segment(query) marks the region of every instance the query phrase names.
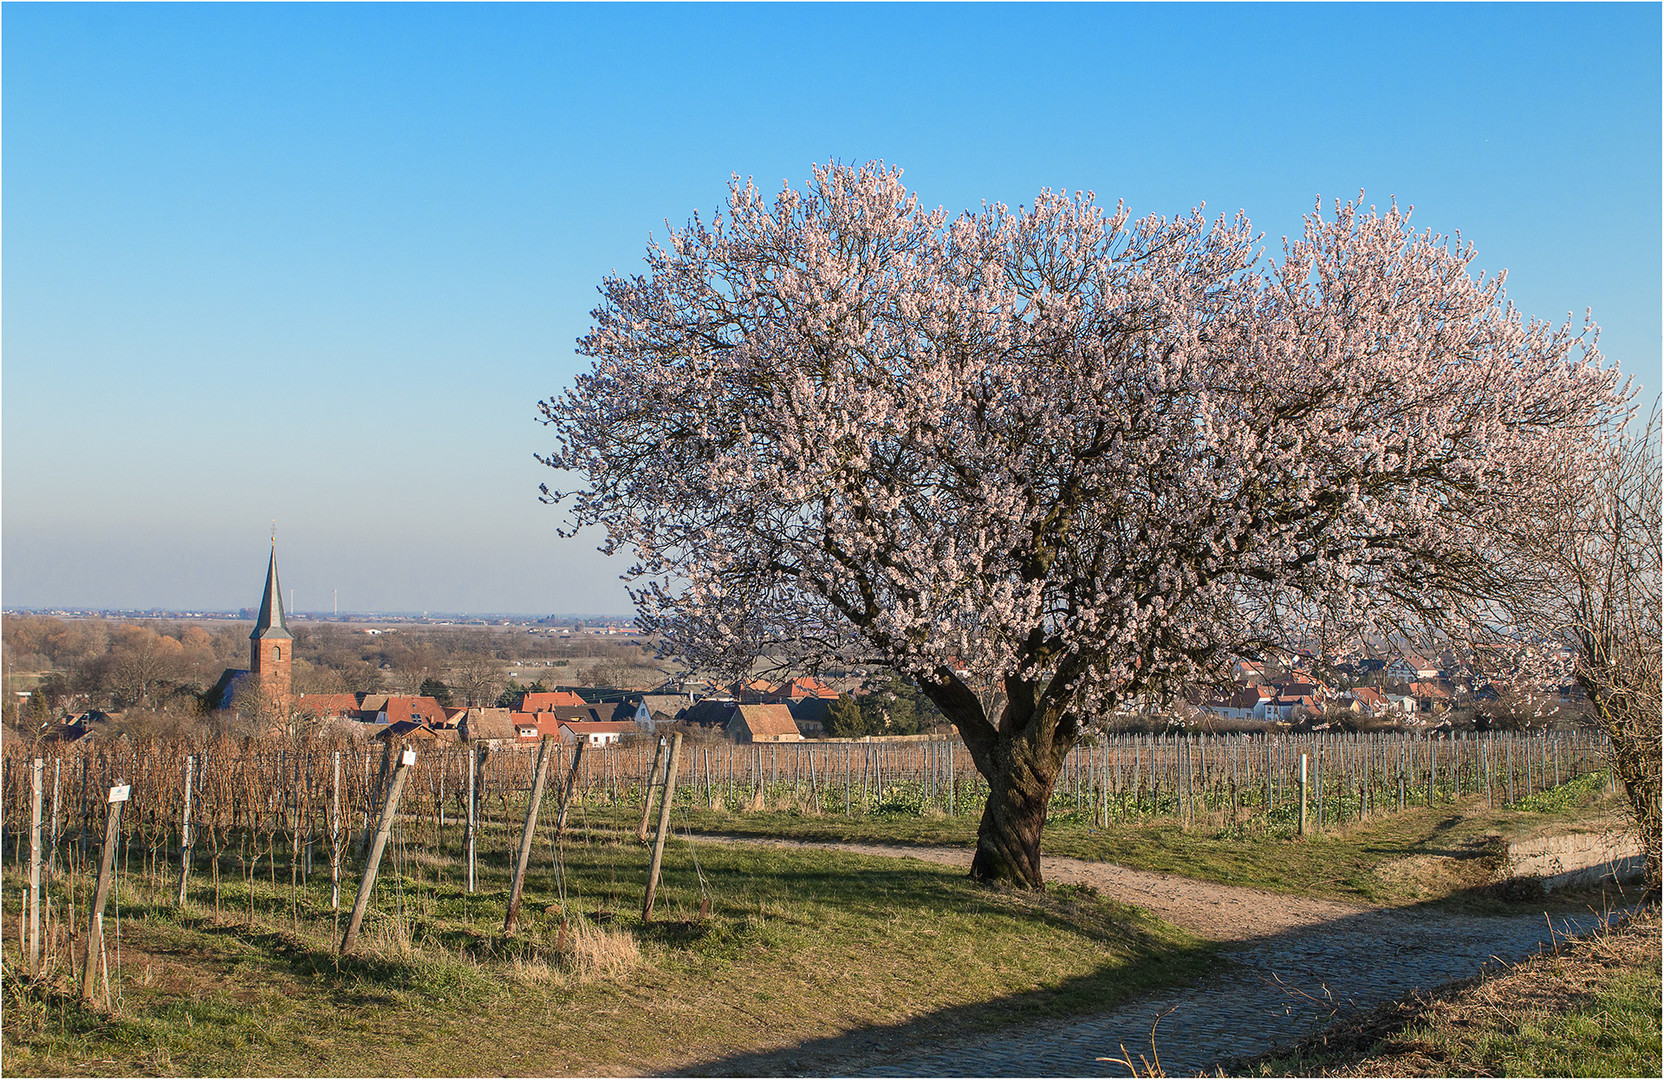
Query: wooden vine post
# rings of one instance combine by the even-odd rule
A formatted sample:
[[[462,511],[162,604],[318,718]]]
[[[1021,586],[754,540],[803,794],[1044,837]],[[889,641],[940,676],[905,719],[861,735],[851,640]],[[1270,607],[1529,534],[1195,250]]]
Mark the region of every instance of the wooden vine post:
[[[109,790],[105,839],[93,902],[90,911],[81,994],[83,1001],[94,1001],[95,986],[103,955],[103,913],[112,883],[121,811],[130,794],[130,786],[118,780]]]
[[[476,810],[476,779],[479,751],[470,744],[467,748],[468,767],[466,793],[467,802],[465,830],[465,850],[466,892],[471,893],[475,892]]]
[[[330,821],[331,863],[331,911],[338,911],[339,907],[341,856],[341,825],[340,802],[341,772],[341,751],[334,751],[332,755],[332,775]]]
[[[653,848],[643,907],[643,923],[650,922],[661,868],[663,851],[668,831],[676,785],[682,736],[677,732],[673,738],[666,767],[659,817]]]
[[[59,832],[60,784],[62,769],[62,758],[55,758],[52,803],[52,812],[47,867],[48,875],[56,873],[56,858]]]
[[[402,753],[392,778],[374,836],[365,869],[347,928],[339,950],[342,955],[350,953],[358,935],[374,885],[381,859],[396,816],[398,802],[410,770],[416,759],[416,751],[406,748]]]
[[[667,740],[661,736],[657,741],[653,760],[643,793],[644,804],[637,834],[638,842],[645,843],[647,839],[647,830],[659,768],[667,747]]]
[[[568,816],[569,807],[579,775],[579,769],[586,743],[581,736],[577,741],[567,779],[559,806],[555,831],[556,838],[563,836]]]
[[[181,857],[179,885],[177,902],[181,906],[185,905],[188,879],[191,863],[191,817],[195,756],[187,756],[185,760],[184,789],[184,799],[181,824]]]
[[[515,931],[523,886],[536,826],[539,808],[545,783],[554,736],[544,735],[541,739],[537,764],[530,801],[519,847],[518,855],[508,901],[503,933],[508,936]]]
[[[33,762],[32,769],[30,848],[28,904],[28,974],[31,979],[37,978],[39,974],[40,942],[42,783],[43,759],[36,757]]]
[[[1308,755],[1303,753],[1300,757],[1299,790],[1298,833],[1301,837],[1308,834]]]

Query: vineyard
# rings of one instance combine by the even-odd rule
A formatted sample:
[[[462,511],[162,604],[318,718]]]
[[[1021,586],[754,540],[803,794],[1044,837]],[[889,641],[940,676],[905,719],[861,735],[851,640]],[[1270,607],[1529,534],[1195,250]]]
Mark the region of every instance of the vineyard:
[[[397,747],[349,741],[125,741],[37,759],[15,745],[5,747],[1,844],[8,902],[26,892],[38,804],[42,966],[81,965],[101,863],[113,876],[105,952],[119,950],[121,913],[187,907],[222,918],[285,923],[295,932],[337,940],[368,862],[379,861],[384,840],[389,862],[367,912],[376,942],[408,945],[443,923],[446,946],[509,959],[529,940],[496,930],[525,880],[529,908],[558,913],[562,946],[571,887],[607,893],[584,898],[607,911],[631,908],[643,887],[648,858],[628,841],[644,838],[662,745],[644,738],[608,747],[548,747],[544,778],[538,775],[539,746],[419,748],[405,767]],[[1191,826],[1286,838],[1305,827],[1327,830],[1406,809],[1476,796],[1495,806],[1510,805],[1597,769],[1604,745],[1587,732],[1427,738],[1398,733],[1175,737],[1128,735],[1101,737],[1071,753],[1051,799],[1052,819],[1104,826],[1131,819],[1166,818]],[[720,829],[729,816],[780,810],[810,815],[979,816],[987,789],[957,739],[752,745],[694,742],[680,748],[671,807],[660,809],[673,837]],[[26,929],[21,918],[7,932],[4,957],[27,964]],[[101,986],[121,982],[119,951],[100,961]],[[695,851],[688,903],[709,903]],[[588,874],[579,887],[567,868],[575,849],[586,851]],[[117,823],[108,799],[118,785],[128,788]],[[539,814],[528,814],[535,789]]]

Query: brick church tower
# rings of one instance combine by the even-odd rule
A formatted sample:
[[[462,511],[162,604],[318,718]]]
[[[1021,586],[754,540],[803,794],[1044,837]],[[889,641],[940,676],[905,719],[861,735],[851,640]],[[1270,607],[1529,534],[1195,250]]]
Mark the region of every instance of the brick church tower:
[[[276,569],[274,544],[259,616],[251,636],[251,676],[262,689],[270,703],[281,713],[287,713],[292,706],[291,673],[293,639],[286,626],[280,586]]]

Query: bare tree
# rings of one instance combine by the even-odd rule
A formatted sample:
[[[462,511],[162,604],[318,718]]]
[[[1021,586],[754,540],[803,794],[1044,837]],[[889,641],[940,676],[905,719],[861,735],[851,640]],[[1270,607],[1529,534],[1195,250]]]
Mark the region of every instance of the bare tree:
[[[505,681],[501,665],[490,655],[477,652],[467,652],[457,657],[448,671],[450,685],[462,698],[463,704],[471,706],[492,704],[503,688]]]
[[[1573,675],[1589,699],[1589,713],[1608,736],[1611,764],[1625,791],[1630,817],[1644,848],[1650,888],[1660,884],[1661,668],[1660,412],[1657,402],[1643,434],[1626,432],[1613,442],[1595,482],[1572,473],[1556,477],[1543,512],[1512,538],[1521,555],[1521,593],[1516,614],[1520,626],[1541,640],[1567,642],[1577,650]]]
[[[177,680],[183,673],[183,648],[177,639],[161,635],[148,626],[122,626],[115,632],[113,646],[103,659],[104,678],[115,703],[123,707],[150,707],[166,682]]]

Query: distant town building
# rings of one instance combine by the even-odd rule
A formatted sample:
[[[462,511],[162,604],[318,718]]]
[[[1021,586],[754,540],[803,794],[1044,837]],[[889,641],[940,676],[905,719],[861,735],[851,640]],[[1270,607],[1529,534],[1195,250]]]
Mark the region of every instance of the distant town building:
[[[743,744],[767,742],[801,742],[802,736],[787,706],[780,704],[741,704],[733,707],[731,716],[726,725],[726,732],[733,741]]]
[[[251,635],[251,673],[266,701],[277,715],[286,714],[292,707],[292,666],[293,638],[287,628],[275,560],[275,545],[274,541],[259,615]]]
[[[220,709],[249,707],[252,703],[241,697],[245,689],[258,693],[260,706],[275,716],[287,715],[295,704],[292,693],[293,636],[287,628],[276,566],[274,543],[269,563],[262,602],[250,640],[250,669],[225,669],[207,696],[209,707]]]

